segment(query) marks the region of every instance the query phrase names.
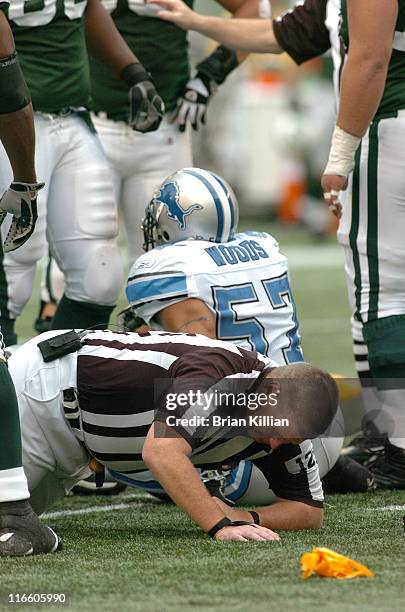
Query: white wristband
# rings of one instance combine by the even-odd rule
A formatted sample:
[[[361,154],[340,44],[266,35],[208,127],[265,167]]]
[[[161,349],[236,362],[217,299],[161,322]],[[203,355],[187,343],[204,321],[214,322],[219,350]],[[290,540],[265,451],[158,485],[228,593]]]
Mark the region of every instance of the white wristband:
[[[336,125],[333,135],[329,158],[324,174],[327,175],[337,175],[346,177],[350,174],[354,167],[354,159],[356,151],[360,143],[361,139],[348,133]]]

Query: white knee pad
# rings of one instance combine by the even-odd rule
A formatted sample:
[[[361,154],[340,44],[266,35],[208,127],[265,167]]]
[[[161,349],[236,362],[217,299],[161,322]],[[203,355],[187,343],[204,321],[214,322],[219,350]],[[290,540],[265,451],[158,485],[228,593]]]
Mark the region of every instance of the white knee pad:
[[[123,285],[123,268],[120,253],[115,239],[109,240],[88,240],[81,244],[81,254],[80,261],[75,260],[77,265],[69,266],[61,266],[62,262],[57,262],[65,273],[66,288],[65,293],[69,299],[109,306],[115,305]]]

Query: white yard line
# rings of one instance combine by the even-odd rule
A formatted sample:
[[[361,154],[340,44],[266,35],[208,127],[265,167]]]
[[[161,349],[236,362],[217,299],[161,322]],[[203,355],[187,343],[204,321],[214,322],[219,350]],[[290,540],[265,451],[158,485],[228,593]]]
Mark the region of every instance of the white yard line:
[[[89,514],[101,512],[106,512],[123,510],[136,507],[137,503],[118,503],[107,505],[92,506],[76,509],[70,509],[46,513],[40,516],[44,519],[49,519],[79,515]],[[145,499],[152,499],[149,494],[135,494],[131,495],[128,495],[121,499],[130,500],[139,500],[140,505]]]
[[[377,511],[387,511],[391,512],[396,511],[405,511],[405,504],[401,505],[390,505],[381,507],[373,508],[370,510]]]

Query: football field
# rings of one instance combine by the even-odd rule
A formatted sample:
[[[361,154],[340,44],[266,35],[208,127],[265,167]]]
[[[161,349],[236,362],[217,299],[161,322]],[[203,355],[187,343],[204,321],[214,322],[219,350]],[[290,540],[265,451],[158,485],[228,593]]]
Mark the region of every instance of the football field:
[[[0,610],[10,610],[19,606],[10,603],[9,594],[66,593],[68,609],[74,611],[173,611],[204,610],[241,612],[279,610],[293,611],[322,610],[333,612],[363,610],[402,611],[405,568],[405,540],[402,519],[405,509],[405,495],[401,492],[383,492],[361,495],[327,496],[324,528],[320,531],[287,533],[280,532],[281,542],[259,543],[221,543],[212,541],[194,526],[188,518],[173,506],[162,503],[144,494],[128,489],[118,497],[68,497],[53,507],[46,520],[64,539],[64,550],[57,555],[0,561]],[[346,291],[340,250],[334,242],[314,243],[303,232],[296,230],[277,230],[260,223],[260,229],[270,229],[278,238],[290,261],[291,274],[306,359],[328,369],[350,376],[354,375],[349,329]],[[326,546],[345,554],[369,566],[376,578],[348,581],[314,578],[304,581],[300,580],[299,555],[315,546]],[[38,297],[34,296],[19,325],[20,337],[30,337]],[[26,609],[37,610],[38,606],[26,604]]]

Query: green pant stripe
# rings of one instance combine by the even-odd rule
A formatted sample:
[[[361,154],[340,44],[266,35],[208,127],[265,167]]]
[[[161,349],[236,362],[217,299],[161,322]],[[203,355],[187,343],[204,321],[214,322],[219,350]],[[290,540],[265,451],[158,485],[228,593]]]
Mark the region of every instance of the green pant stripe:
[[[8,314],[7,308],[8,302],[8,297],[7,282],[3,264],[4,256],[2,246],[0,243],[0,315],[7,316]]]
[[[368,200],[367,204],[368,208],[367,241],[367,254],[369,273],[369,284],[370,288],[369,299],[368,320],[372,320],[378,318],[379,284],[378,242],[378,151],[379,143],[378,138],[379,120],[373,122],[370,128],[369,135],[368,176]]]
[[[361,291],[361,273],[358,249],[357,246],[357,240],[359,228],[359,212],[360,190],[360,170],[361,144],[357,150],[355,157],[355,167],[353,173],[352,196],[352,216],[349,237],[349,241],[353,258],[355,293],[355,298],[356,310],[354,315],[357,320],[361,320],[360,313]]]

